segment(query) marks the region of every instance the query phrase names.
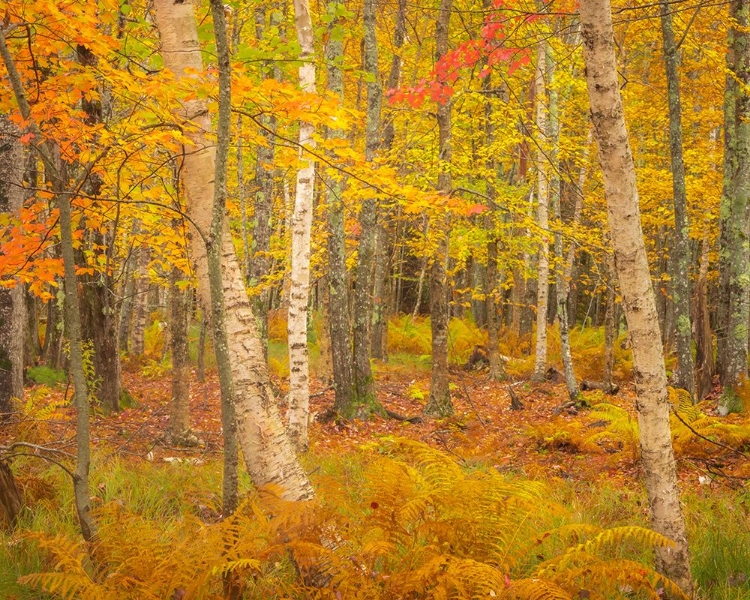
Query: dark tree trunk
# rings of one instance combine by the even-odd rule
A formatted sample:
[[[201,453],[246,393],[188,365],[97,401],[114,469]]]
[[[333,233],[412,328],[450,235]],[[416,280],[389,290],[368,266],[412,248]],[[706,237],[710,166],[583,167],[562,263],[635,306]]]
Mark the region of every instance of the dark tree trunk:
[[[685,174],[682,143],[681,104],[678,66],[679,58],[672,23],[671,7],[667,0],[660,0],[660,9],[664,56],[667,81],[669,116],[669,137],[674,201],[674,241],[672,247],[672,301],[675,313],[675,346],[678,363],[674,378],[675,386],[688,390],[692,395],[695,390],[694,366],[692,351],[692,332],[690,310],[690,289],[689,266],[690,253]]]
[[[172,443],[184,444],[189,441],[190,422],[189,403],[190,379],[190,370],[188,344],[189,306],[188,293],[192,294],[192,290],[187,291],[178,287],[177,282],[184,277],[181,271],[174,268],[171,275],[170,304],[170,345],[172,364],[171,400],[168,427],[168,433]]]
[[[454,409],[451,399],[448,377],[448,334],[449,314],[447,269],[450,227],[447,218],[441,217],[437,228],[438,243],[432,263],[430,275],[430,303],[432,342],[432,359],[430,393],[429,400],[424,409],[426,415],[444,417],[453,413]],[[441,164],[437,184],[437,191],[445,195],[451,194],[452,180],[449,169],[452,159],[451,126],[451,101],[437,106],[437,118],[439,133],[439,160]],[[448,50],[448,34],[453,0],[441,0],[436,26],[436,60],[440,59]]]

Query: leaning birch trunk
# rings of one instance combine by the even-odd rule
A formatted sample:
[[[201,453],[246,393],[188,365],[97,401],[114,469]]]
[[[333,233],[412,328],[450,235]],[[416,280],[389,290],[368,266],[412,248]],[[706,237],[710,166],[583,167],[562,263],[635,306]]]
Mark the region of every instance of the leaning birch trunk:
[[[657,570],[678,583],[688,595],[693,591],[685,524],[682,513],[669,425],[669,406],[666,375],[654,294],[650,278],[640,219],[634,165],[626,128],[615,59],[611,12],[608,0],[580,0],[580,10],[587,83],[591,107],[591,116],[598,147],[608,211],[608,218],[621,292],[632,345],[642,459],[653,529],[675,541],[674,547],[657,549]]]
[[[544,70],[546,62],[547,42],[541,42],[538,51],[535,82],[536,94],[536,123],[539,136],[537,158],[537,223],[540,230],[541,239],[538,258],[538,276],[536,316],[536,345],[534,371],[531,379],[538,381],[543,380],[546,372],[547,352],[547,321],[549,286],[549,246],[547,238],[548,220],[549,184],[547,175],[546,156],[544,147],[547,136],[547,108],[545,104],[545,93]]]
[[[314,127],[310,122],[301,121],[299,129],[300,165],[297,175],[296,190],[292,220],[291,286],[289,294],[288,319],[288,339],[290,374],[288,432],[294,446],[301,451],[305,451],[309,445],[308,434],[309,403],[309,369],[307,336],[310,265],[310,248],[315,170],[314,160],[303,150],[315,146],[313,139]],[[315,68],[312,24],[307,0],[295,0],[294,5],[298,40],[301,48],[299,73],[300,87],[304,92],[315,93]]]
[[[228,349],[231,360],[238,437],[248,470],[254,483],[259,486],[269,483],[279,484],[284,498],[292,500],[309,499],[314,493],[286,435],[272,391],[262,345],[244,283],[243,274],[225,221],[222,238],[223,278]],[[214,155],[216,150],[206,134],[212,130],[209,114],[204,102],[192,100],[184,103],[179,115],[185,120],[193,147],[183,156],[181,173],[187,200],[187,212],[191,219],[190,249],[198,280],[200,298],[206,315],[210,306],[210,295],[206,247],[201,232],[208,232],[212,220]],[[178,79],[186,77],[186,68],[198,73],[203,69],[192,2],[174,3],[169,0],[156,0],[154,4],[157,24],[161,39],[161,50],[165,65]]]

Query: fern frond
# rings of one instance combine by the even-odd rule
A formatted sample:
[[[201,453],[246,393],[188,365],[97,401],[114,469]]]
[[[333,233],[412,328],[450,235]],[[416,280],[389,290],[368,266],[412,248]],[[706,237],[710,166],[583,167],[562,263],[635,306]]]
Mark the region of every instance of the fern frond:
[[[528,578],[513,581],[507,586],[499,596],[500,600],[573,600],[573,597],[564,589],[551,581],[534,578]]]

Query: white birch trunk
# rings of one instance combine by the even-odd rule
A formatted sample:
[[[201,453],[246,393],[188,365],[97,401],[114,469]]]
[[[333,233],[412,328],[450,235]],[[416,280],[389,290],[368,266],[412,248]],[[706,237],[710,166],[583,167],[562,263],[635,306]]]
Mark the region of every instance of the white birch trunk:
[[[312,497],[313,491],[286,435],[271,388],[263,348],[244,283],[243,274],[225,221],[222,239],[222,263],[227,335],[231,362],[238,436],[247,468],[254,483],[258,486],[271,483],[281,486],[284,499],[298,500]],[[198,100],[184,102],[180,115],[190,125],[189,136],[193,144],[183,156],[181,172],[187,199],[187,211],[194,225],[207,235],[212,219],[215,147],[207,135],[213,129],[205,103]],[[200,73],[203,69],[192,2],[175,3],[171,0],[155,0],[154,4],[157,24],[161,39],[161,50],[165,65],[179,78],[185,77],[186,67]],[[190,249],[199,284],[199,292],[205,315],[210,313],[210,295],[206,246],[200,233],[191,226]]]
[[[685,524],[681,509],[669,423],[670,405],[667,396],[667,381],[655,298],[651,282],[640,219],[634,164],[627,133],[615,59],[611,12],[609,0],[580,0],[580,11],[591,115],[603,176],[609,223],[617,272],[632,346],[642,460],[653,529],[675,541],[674,547],[657,549],[657,569],[678,584],[689,596],[693,590]]]
[[[297,173],[296,192],[292,222],[291,286],[289,295],[288,318],[288,337],[290,376],[288,431],[293,444],[300,451],[306,450],[309,444],[308,433],[309,403],[309,369],[307,337],[310,264],[310,244],[313,206],[315,165],[311,156],[305,154],[304,149],[316,146],[313,140],[314,126],[310,123],[301,120],[299,135],[301,165]],[[301,48],[300,59],[302,63],[299,69],[300,87],[304,92],[315,93],[315,74],[313,36],[308,0],[295,0],[294,5],[298,40]]]
[[[536,339],[535,362],[532,379],[539,381],[544,379],[546,371],[547,353],[547,321],[549,286],[549,243],[547,239],[547,232],[549,225],[549,184],[547,172],[547,159],[544,148],[547,137],[547,112],[544,73],[546,61],[546,41],[539,44],[535,79],[536,97],[536,126],[539,134],[537,156],[537,220],[540,231],[541,239],[538,258],[538,275],[536,321]]]

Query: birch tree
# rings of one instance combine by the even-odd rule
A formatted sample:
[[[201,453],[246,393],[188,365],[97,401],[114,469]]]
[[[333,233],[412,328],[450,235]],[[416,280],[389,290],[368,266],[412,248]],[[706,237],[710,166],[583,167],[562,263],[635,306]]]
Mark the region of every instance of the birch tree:
[[[678,584],[689,595],[693,592],[685,523],[682,513],[669,422],[670,403],[668,399],[666,373],[654,292],[652,287],[641,225],[634,165],[625,122],[615,57],[611,10],[609,0],[581,0],[580,9],[586,75],[594,135],[599,151],[599,160],[603,175],[609,225],[615,260],[633,352],[641,453],[653,529],[675,541],[674,547],[657,549],[657,569]]]
[[[290,377],[288,429],[291,440],[298,450],[306,450],[308,445],[309,391],[309,363],[307,339],[310,262],[310,251],[315,170],[314,162],[304,149],[314,147],[314,126],[309,122],[301,121],[299,126],[300,166],[297,171],[296,190],[292,220],[292,235],[291,268],[288,314],[288,338]],[[294,0],[297,36],[301,48],[299,74],[300,86],[302,90],[311,94],[316,92],[313,33],[308,0]]]
[[[537,157],[537,223],[541,232],[542,238],[539,249],[537,268],[538,277],[536,311],[536,343],[534,371],[531,379],[539,381],[543,380],[546,372],[547,352],[547,321],[549,286],[549,245],[545,235],[548,228],[549,198],[549,182],[547,172],[547,159],[545,151],[547,135],[547,111],[544,73],[546,62],[547,42],[540,42],[538,49],[535,79],[536,99],[536,127],[539,135]]]
[[[221,234],[222,274],[228,343],[239,444],[242,450],[247,468],[254,483],[259,486],[274,482],[282,487],[283,498],[297,500],[310,498],[313,494],[311,485],[295,454],[284,429],[271,387],[262,344],[226,219]],[[181,175],[187,201],[187,212],[191,220],[190,250],[198,281],[199,295],[204,308],[211,306],[206,245],[203,237],[209,230],[212,219],[214,178],[210,174],[214,172],[215,148],[208,135],[212,130],[210,116],[204,103],[199,99],[184,101],[178,115],[183,121],[192,146],[182,157]],[[154,4],[156,20],[161,40],[161,51],[166,68],[170,69],[178,80],[202,72],[203,67],[194,12],[193,2],[174,3],[170,0],[156,0]]]

